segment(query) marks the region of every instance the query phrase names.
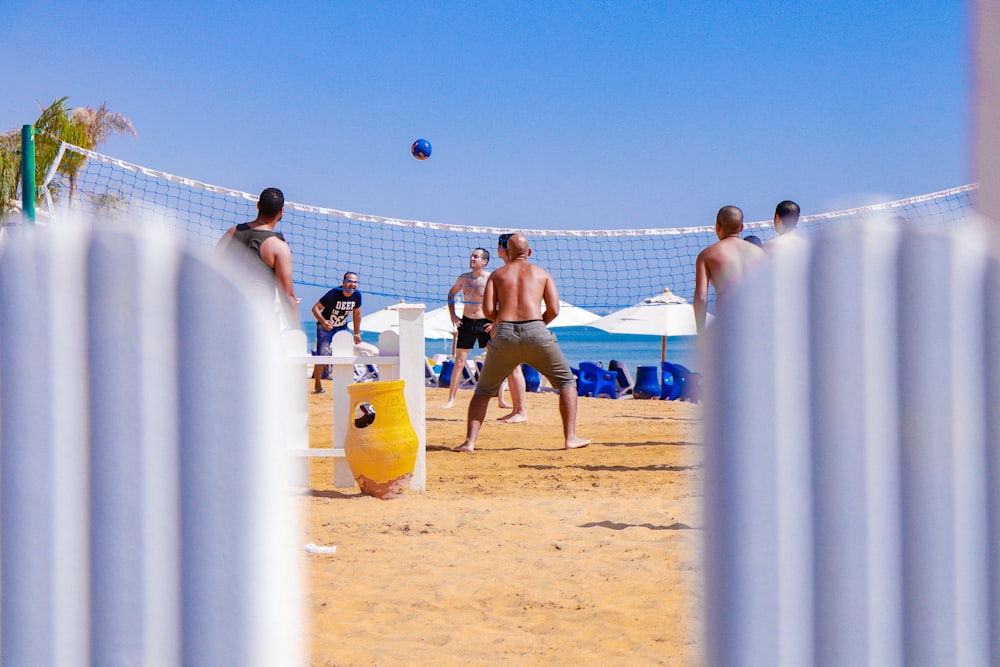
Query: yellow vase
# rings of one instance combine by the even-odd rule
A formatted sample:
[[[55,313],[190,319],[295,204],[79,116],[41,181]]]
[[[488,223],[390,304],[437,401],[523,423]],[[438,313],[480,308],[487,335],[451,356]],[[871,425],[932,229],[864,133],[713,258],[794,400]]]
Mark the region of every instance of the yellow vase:
[[[348,386],[352,414],[345,441],[345,457],[362,492],[380,499],[395,498],[407,492],[414,468],[418,449],[418,439],[409,417],[403,391],[404,380],[352,384]]]

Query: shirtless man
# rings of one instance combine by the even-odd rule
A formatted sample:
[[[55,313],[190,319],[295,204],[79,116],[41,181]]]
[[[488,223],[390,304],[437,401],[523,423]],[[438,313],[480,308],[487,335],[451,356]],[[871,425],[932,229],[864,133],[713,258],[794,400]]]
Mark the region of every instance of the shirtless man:
[[[764,257],[764,251],[754,244],[748,243],[741,238],[743,227],[743,212],[735,206],[725,206],[718,211],[716,223],[716,233],[719,241],[701,251],[696,259],[696,280],[693,305],[698,333],[702,334],[705,329],[709,283],[714,287],[717,301],[721,300],[731,285],[737,283],[749,265]]]
[[[767,253],[772,253],[785,248],[802,247],[809,245],[807,239],[798,232],[797,226],[800,215],[800,208],[794,201],[784,200],[776,206],[773,225],[777,235],[765,244],[764,248]]]
[[[526,423],[528,419],[526,408],[526,380],[519,364],[507,379],[512,405],[504,405],[501,401],[500,408],[512,408],[510,413],[497,418],[500,421],[511,424]],[[503,261],[506,266],[510,261],[508,250],[508,241],[515,233],[506,233],[500,235],[498,239],[497,254]],[[500,398],[504,396],[501,389]]]
[[[559,314],[559,300],[555,283],[547,271],[528,262],[531,252],[527,238],[520,233],[509,238],[507,245],[509,263],[493,272],[488,279],[484,291],[483,310],[486,317],[496,322],[494,336],[489,344],[489,351],[468,410],[466,440],[452,451],[473,453],[490,398],[496,395],[504,379],[522,363],[528,363],[548,378],[551,385],[559,390],[560,415],[563,423],[564,447],[569,450],[584,447],[591,441],[577,437],[575,430],[577,407],[576,381],[553,335],[546,326]],[[540,310],[543,299],[546,306],[544,316]]]
[[[480,349],[485,349],[489,341],[493,323],[484,316],[482,307],[483,293],[490,272],[485,270],[490,258],[489,252],[482,248],[477,248],[472,251],[469,262],[470,271],[460,275],[448,293],[448,307],[452,322],[458,329],[455,358],[451,376],[448,401],[443,407],[448,408],[453,407],[467,358],[473,347],[478,342]],[[463,316],[458,318],[455,311],[455,298],[460,291],[463,295]],[[510,407],[508,404],[500,407]]]
[[[297,300],[294,289],[291,251],[282,234],[274,231],[283,214],[284,197],[282,191],[276,188],[267,188],[260,193],[257,205],[258,214],[255,220],[232,227],[225,233],[216,246],[216,253],[231,257],[247,269],[252,282],[261,286],[264,292],[273,299],[276,287],[281,308],[279,315],[283,329],[298,329]]]

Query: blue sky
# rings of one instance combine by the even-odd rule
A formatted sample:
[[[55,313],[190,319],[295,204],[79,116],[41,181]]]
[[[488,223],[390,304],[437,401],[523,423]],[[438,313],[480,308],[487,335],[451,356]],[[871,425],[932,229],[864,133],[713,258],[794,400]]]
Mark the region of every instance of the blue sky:
[[[719,206],[736,203],[750,220],[771,219],[776,202],[791,197],[809,214],[931,192],[970,182],[971,70],[969,7],[958,1],[804,2],[700,1],[626,2],[249,2],[96,3],[22,0],[4,7],[0,30],[0,62],[5,63],[0,111],[0,130],[34,121],[42,104],[68,94],[71,105],[107,106],[132,118],[139,137],[111,139],[101,150],[122,159],[224,187],[254,192],[275,184],[290,201],[389,217],[504,228],[512,217],[528,228],[581,229],[674,227],[710,225]],[[408,155],[411,141],[423,137],[433,144],[433,157],[420,163]]]

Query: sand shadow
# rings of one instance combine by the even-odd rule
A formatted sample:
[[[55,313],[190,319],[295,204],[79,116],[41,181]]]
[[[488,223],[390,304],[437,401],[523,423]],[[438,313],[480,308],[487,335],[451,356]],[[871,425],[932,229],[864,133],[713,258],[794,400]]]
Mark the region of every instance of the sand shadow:
[[[582,465],[574,464],[562,466],[543,464],[523,464],[518,467],[540,470],[550,470],[557,469],[561,470],[576,469],[592,472],[628,472],[639,471],[662,472],[679,472],[700,469],[703,465],[699,464],[682,466],[661,464],[653,464],[645,466],[599,465]]]
[[[425,447],[425,451],[429,452],[438,451],[450,452],[453,448],[452,446],[444,445],[435,445],[427,444]]]
[[[332,499],[359,499],[367,497],[359,489],[351,492],[328,489],[301,489],[294,494],[305,497],[325,498]]]
[[[680,522],[676,522],[668,525],[656,525],[648,523],[638,524],[615,522],[606,520],[598,522],[592,522],[580,525],[581,528],[607,528],[613,530],[623,530],[627,528],[645,528],[651,530],[693,530],[696,528]]]
[[[646,441],[644,442],[607,442],[599,443],[603,446],[612,447],[626,447],[649,446],[672,446],[676,447],[699,446],[703,443],[698,442],[680,441],[671,442],[657,441]]]

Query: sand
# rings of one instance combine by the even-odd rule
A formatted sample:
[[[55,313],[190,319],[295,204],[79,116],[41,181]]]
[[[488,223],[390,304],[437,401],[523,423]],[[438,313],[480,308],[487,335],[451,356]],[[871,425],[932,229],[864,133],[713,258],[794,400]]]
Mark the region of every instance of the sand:
[[[445,410],[446,389],[427,389],[427,491],[393,500],[377,500],[352,489],[333,488],[332,461],[318,458],[310,462],[309,488],[296,489],[305,517],[302,544],[337,545],[334,554],[306,554],[306,631],[311,665],[702,665],[702,606],[701,407],[688,403],[580,398],[577,433],[595,442],[583,450],[563,451],[556,394],[528,394],[529,423],[513,425],[495,421],[503,412],[492,401],[475,454],[458,454],[449,450],[463,440],[469,391],[461,391],[455,408]],[[309,397],[311,445],[328,446],[330,439],[330,394]]]

